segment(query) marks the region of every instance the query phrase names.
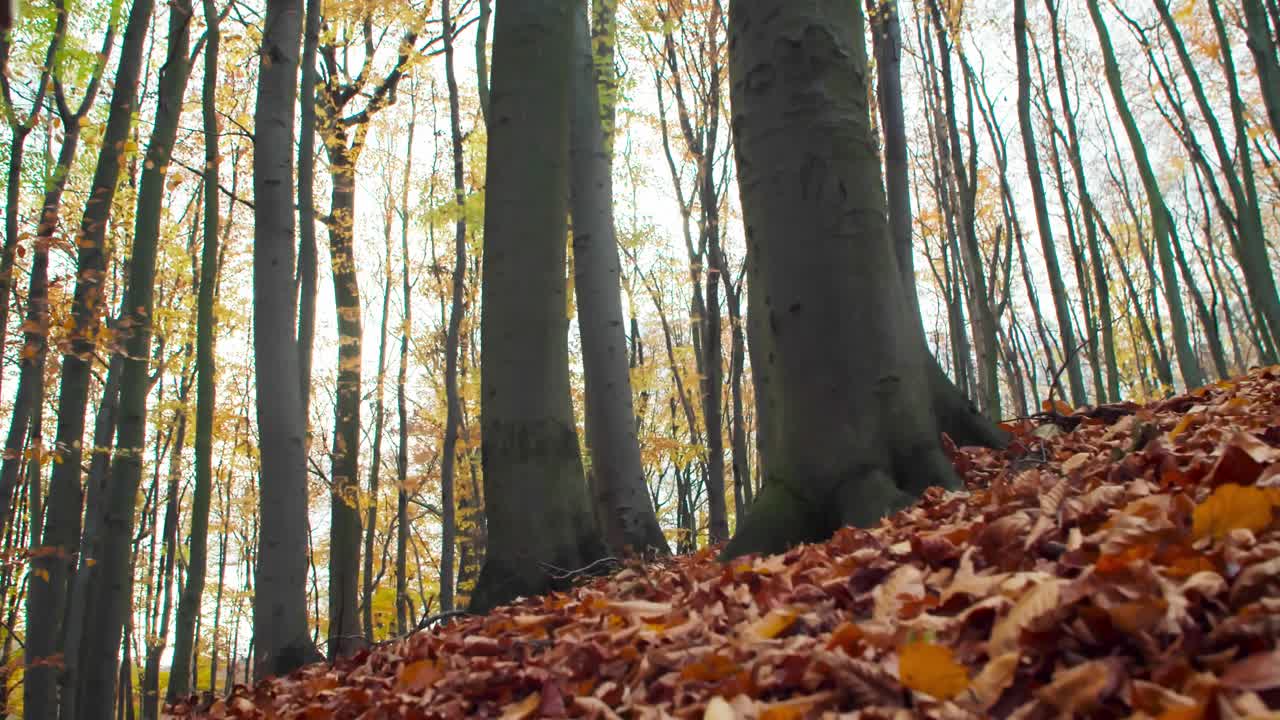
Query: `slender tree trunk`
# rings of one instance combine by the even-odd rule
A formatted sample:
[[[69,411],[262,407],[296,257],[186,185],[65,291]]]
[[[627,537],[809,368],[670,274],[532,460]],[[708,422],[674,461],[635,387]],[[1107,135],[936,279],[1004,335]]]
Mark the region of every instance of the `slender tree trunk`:
[[[1070,306],[1058,261],[1039,161],[1031,110],[1031,82],[1027,33],[1026,0],[1014,0],[1014,34],[1018,71],[1018,112],[1026,161],[1044,259],[1058,320],[1059,334],[1062,339],[1063,361],[1066,365],[1072,404],[1079,406],[1087,402],[1082,370],[1076,350],[1077,346],[1070,313]]]
[[[956,100],[951,68],[951,49],[936,0],[930,1],[935,29],[944,99],[944,116],[950,152],[950,165],[957,189],[959,238],[963,256],[962,266],[966,277],[968,307],[975,337],[978,367],[977,389],[982,409],[992,418],[1000,417],[1000,401],[998,377],[998,353],[996,317],[988,300],[989,296],[983,263],[983,254],[978,244],[976,222],[976,197],[977,189],[976,144],[973,138],[973,115],[970,103],[969,118],[972,176],[965,164],[957,119]]]
[[[314,195],[316,118],[316,96],[319,88],[317,62],[317,54],[324,0],[306,0],[299,94],[299,125],[297,177],[298,223],[297,308],[298,313],[297,345],[300,389],[304,424],[310,424],[310,402],[318,284],[318,257]]]
[[[308,634],[305,582],[307,573],[307,523],[306,424],[300,390],[302,384],[296,340],[296,301],[290,276],[295,266],[295,230],[293,209],[293,133],[301,23],[300,0],[267,0],[255,116],[254,177],[254,336],[260,459],[259,502],[260,523],[254,581],[253,620],[256,657],[251,664],[256,677],[286,673],[318,656]]]
[[[188,345],[177,399],[179,404],[172,448],[170,448],[164,520],[162,531],[163,550],[157,579],[161,588],[155,605],[159,612],[158,627],[147,639],[142,692],[142,715],[145,720],[158,720],[160,711],[160,662],[167,646],[172,609],[174,573],[178,563],[178,520],[182,454],[185,442],[187,423],[187,404],[190,382],[191,346]],[[179,683],[186,684],[188,671],[183,670]],[[171,664],[169,680],[171,686],[174,682],[173,668]],[[217,188],[209,186],[209,194],[214,194]]]
[[[454,71],[454,46],[447,28],[445,32],[445,66],[449,100],[454,195],[457,214],[454,239],[454,261],[451,280],[451,301],[445,341],[445,367],[446,421],[441,463],[442,543],[440,571],[441,610],[453,610],[455,589],[455,556],[457,529],[455,491],[455,475],[460,407],[458,384],[458,351],[463,309],[463,295],[466,264],[466,234],[464,164],[458,88]],[[452,27],[449,0],[443,0],[441,12],[446,28]]]
[[[1106,77],[1117,112],[1128,137],[1130,145],[1148,200],[1154,238],[1160,262],[1165,299],[1170,315],[1171,330],[1180,373],[1187,389],[1203,385],[1203,371],[1191,344],[1180,292],[1171,236],[1174,230],[1171,214],[1165,202],[1147,154],[1145,144],[1125,98],[1118,64],[1097,0],[1087,0],[1087,5],[1102,51]]]
[[[601,121],[601,94],[594,69],[605,62],[592,55],[586,3],[578,2],[575,7],[570,156],[571,200],[573,235],[574,280],[586,383],[586,424],[590,429],[588,444],[596,494],[593,505],[601,511],[601,532],[614,553],[669,553],[645,484],[637,433],[621,299],[621,268],[614,225],[611,162]]]
[[[592,524],[570,401],[566,325],[565,243],[568,191],[568,113],[573,7],[561,0],[531,0],[502,6],[496,18],[491,129],[489,135],[482,300],[481,379],[484,482],[489,534],[488,553],[471,601],[471,610],[486,610],[519,595],[536,595],[554,586],[547,568],[581,569],[604,554],[603,543]]]
[[[379,339],[377,373],[375,378],[374,427],[370,464],[368,473],[366,505],[364,523],[362,583],[360,602],[362,635],[367,642],[375,642],[373,609],[375,589],[373,559],[376,537],[383,436],[385,421],[385,377],[389,308],[392,289],[392,277],[391,273],[393,201],[389,193],[385,203],[384,226],[385,260],[383,267],[384,282]]]
[[[400,330],[396,399],[399,436],[396,461],[397,495],[395,574],[396,635],[405,635],[410,631],[407,594],[408,508],[409,499],[408,476],[408,452],[409,432],[407,406],[408,339],[412,329],[412,301],[409,277],[409,190],[412,166],[412,152],[417,116],[416,93],[411,98],[411,109],[407,132],[405,164],[401,187],[400,214],[402,315]]]
[[[197,305],[196,350],[196,368],[197,376],[194,450],[195,458],[195,476],[189,522],[188,574],[179,602],[175,631],[174,652],[166,698],[171,703],[195,688],[187,685],[187,679],[199,665],[194,653],[196,621],[200,614],[208,559],[208,522],[213,480],[212,451],[216,396],[215,316],[214,307],[218,268],[220,222],[218,192],[220,156],[218,147],[219,133],[216,108],[217,74],[220,40],[219,20],[215,0],[203,0],[206,30],[202,108],[203,130],[205,142],[203,232]]]
[[[1249,47],[1254,59],[1259,83],[1270,124],[1276,138],[1280,140],[1280,65],[1267,16],[1261,0],[1242,0]]]
[[[1093,201],[1088,189],[1075,116],[1068,91],[1058,23],[1057,0],[1045,0],[1052,22],[1051,32],[1053,53],[1058,92],[1067,133],[1067,154],[1074,175],[1092,270],[1094,291],[1101,334],[1103,357],[1106,370],[1107,401],[1120,401],[1120,375],[1116,353],[1110,292],[1101,246],[1099,241]]]
[[[477,93],[483,121],[488,126],[490,115],[490,102],[488,56],[488,30],[492,13],[492,0],[479,0],[479,12],[476,35],[475,50],[475,63],[477,79]]]
[[[360,297],[354,249],[355,170],[358,151],[349,146],[343,127],[327,127],[325,145],[328,152],[331,184],[331,209],[328,221],[329,245],[337,321],[338,349],[333,445],[331,452],[331,470],[328,633],[330,657],[343,657],[355,651],[360,630],[358,611],[361,528],[358,482],[361,411],[361,367],[363,346]],[[326,125],[334,119],[327,111]]]
[[[62,650],[64,616],[68,590],[68,580],[80,533],[81,493],[81,457],[92,362],[103,303],[104,276],[107,263],[105,232],[122,164],[123,145],[128,136],[134,110],[153,0],[137,0],[131,7],[116,72],[112,99],[89,197],[76,239],[78,248],[76,283],[72,308],[73,326],[62,361],[55,447],[56,457],[52,473],[41,545],[49,550],[33,557],[33,581],[28,591],[26,663],[24,686],[24,716],[36,720],[54,716],[57,668],[48,661]],[[62,695],[74,697],[74,690],[67,688]],[[75,658],[66,653],[69,666]]]
[[[143,446],[146,440],[147,396],[150,386],[148,352],[151,345],[156,262],[165,189],[166,174],[176,137],[191,63],[188,57],[192,8],[188,0],[176,0],[169,5],[169,26],[166,61],[161,73],[155,118],[140,184],[125,304],[125,318],[131,320],[130,333],[124,345],[127,354],[122,375],[115,455],[112,462],[98,568],[101,581],[95,601],[89,606],[82,655],[92,658],[109,657],[118,645],[131,604],[130,546],[134,526],[136,495],[142,472],[142,456],[134,450]],[[115,692],[110,664],[81,665],[79,711],[86,718],[111,705]]]

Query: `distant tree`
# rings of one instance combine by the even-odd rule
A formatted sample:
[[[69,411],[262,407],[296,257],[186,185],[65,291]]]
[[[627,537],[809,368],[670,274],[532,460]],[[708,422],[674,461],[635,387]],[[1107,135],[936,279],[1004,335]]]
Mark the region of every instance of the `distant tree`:
[[[293,284],[296,244],[293,205],[293,135],[301,26],[300,0],[267,0],[261,49],[255,117],[254,166],[254,346],[259,444],[261,458],[258,553],[253,583],[254,676],[284,674],[319,657],[308,632],[306,593],[308,539],[306,453],[306,421],[302,413],[299,355],[295,337],[296,299]]]
[[[602,122],[601,94],[596,77],[597,60],[592,50],[586,2],[578,2],[574,11],[570,159],[570,178],[573,236],[574,280],[585,377],[587,438],[592,469],[594,500],[604,537],[615,553],[653,551],[664,555],[669,552],[645,484],[636,427],[621,298],[621,267],[614,224],[611,159]],[[604,63],[613,64],[611,55]]]

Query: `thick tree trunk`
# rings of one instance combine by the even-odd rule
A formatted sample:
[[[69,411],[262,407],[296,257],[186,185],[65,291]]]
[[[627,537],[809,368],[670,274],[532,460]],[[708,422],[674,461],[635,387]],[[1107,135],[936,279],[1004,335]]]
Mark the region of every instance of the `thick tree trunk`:
[[[646,488],[636,427],[621,298],[620,262],[614,225],[611,165],[601,121],[600,99],[595,70],[597,60],[591,52],[586,3],[578,1],[574,11],[570,161],[574,280],[585,375],[587,425],[591,430],[588,442],[592,471],[596,480],[594,505],[600,509],[602,534],[614,553],[670,553]]]
[[[122,378],[115,455],[112,462],[97,569],[101,579],[94,602],[89,605],[82,649],[84,658],[109,658],[118,645],[131,604],[132,579],[130,550],[135,519],[136,494],[142,475],[142,455],[135,451],[146,443],[147,397],[151,385],[148,359],[151,346],[155,275],[167,171],[178,128],[191,64],[188,53],[193,7],[185,0],[170,3],[167,55],[160,77],[155,119],[140,180],[124,316],[130,322]],[[97,714],[97,710],[111,705],[116,693],[111,665],[100,662],[80,667],[78,710],[84,718]]]
[[[584,567],[602,556],[605,548],[592,523],[570,401],[566,325],[565,243],[568,187],[568,115],[573,5],[559,0],[531,0],[503,5],[496,16],[488,160],[482,300],[481,384],[484,482],[489,541],[487,556],[471,601],[471,610],[483,611],[521,595],[539,595],[557,584],[552,575]]]
[[[760,390],[769,427],[768,474],[761,496],[724,552],[728,556],[757,551],[778,551],[795,542],[822,539],[844,524],[872,524],[886,513],[903,506],[930,485],[955,486],[954,472],[941,453],[928,386],[930,366],[908,314],[901,278],[887,226],[885,201],[868,109],[868,77],[861,4],[827,0],[734,0],[729,13],[730,59],[736,149],[753,287],[760,288],[750,311],[768,320],[751,328],[765,337],[771,383]],[[855,321],[848,308],[864,308]]]
[[[1015,0],[1014,23],[1014,34],[1018,71],[1018,112],[1024,150],[1042,248],[1062,342],[1063,361],[1066,365],[1072,404],[1079,406],[1087,402],[1083,376],[1070,314],[1070,306],[1058,261],[1039,161],[1031,110],[1031,82],[1027,33],[1026,0]]]
[[[307,573],[308,525],[307,521],[306,420],[303,414],[298,349],[295,338],[296,303],[291,276],[295,267],[295,230],[293,204],[293,133],[301,23],[300,0],[267,0],[255,116],[254,175],[254,340],[260,458],[258,551],[254,579],[253,622],[256,655],[252,664],[256,677],[286,673],[319,656],[308,634],[305,584]]]
[[[205,145],[203,227],[196,323],[196,409],[194,446],[195,475],[189,521],[188,572],[177,610],[173,658],[166,698],[171,703],[197,688],[187,683],[198,663],[194,655],[196,621],[200,613],[208,561],[208,523],[213,481],[212,452],[216,397],[215,314],[215,290],[217,285],[220,225],[218,191],[220,158],[218,120],[215,106],[220,38],[219,20],[215,0],[202,0],[207,28],[202,91],[202,116]]]
[[[1103,58],[1106,77],[1118,115],[1125,130],[1147,197],[1151,218],[1153,233],[1159,259],[1165,299],[1170,315],[1171,332],[1180,372],[1186,388],[1191,389],[1203,384],[1204,376],[1197,356],[1192,348],[1181,296],[1171,237],[1173,230],[1172,216],[1165,202],[1147,154],[1145,144],[1125,98],[1118,64],[1097,0],[1087,0],[1088,10],[1099,40]]]

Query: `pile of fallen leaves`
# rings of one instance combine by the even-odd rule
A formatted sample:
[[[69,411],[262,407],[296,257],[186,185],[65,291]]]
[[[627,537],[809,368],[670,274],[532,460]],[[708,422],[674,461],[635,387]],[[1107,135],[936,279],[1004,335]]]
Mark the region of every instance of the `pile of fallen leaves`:
[[[1126,403],[1068,413],[1050,406],[1042,417],[1008,426],[1017,439],[1008,450],[953,449],[951,458],[966,480],[963,492],[930,491],[921,502],[869,531],[846,528],[825,544],[800,546],[783,555],[718,563],[711,552],[632,567],[569,592],[528,600],[374,649],[333,665],[320,664],[234,692],[197,713],[189,704],[169,708],[173,715],[246,718],[678,717],[783,719],[809,717],[1063,717],[1237,718],[1266,716],[1280,705],[1280,370],[1270,368],[1146,407]]]

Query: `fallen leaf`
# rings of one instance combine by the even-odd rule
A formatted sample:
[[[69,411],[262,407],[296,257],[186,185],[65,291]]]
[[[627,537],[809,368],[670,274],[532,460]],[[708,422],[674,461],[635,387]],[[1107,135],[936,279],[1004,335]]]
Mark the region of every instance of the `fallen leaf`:
[[[776,609],[771,611],[764,617],[748,625],[743,632],[743,636],[749,639],[759,641],[773,639],[790,628],[797,618],[797,614],[789,610],[781,609]]]
[[[1246,529],[1257,532],[1271,523],[1273,505],[1266,490],[1254,487],[1244,487],[1231,482],[1217,487],[1206,501],[1196,506],[1193,515],[1193,536],[1197,539],[1209,538],[1221,539],[1234,529]]]
[[[1222,685],[1241,690],[1269,690],[1280,686],[1280,649],[1275,649],[1268,652],[1255,653],[1231,665],[1221,676]]]
[[[924,642],[917,642],[906,645],[899,652],[899,676],[903,685],[910,689],[928,694],[939,699],[947,700],[964,691],[970,685],[967,668],[955,660],[952,650],[946,646]]]

